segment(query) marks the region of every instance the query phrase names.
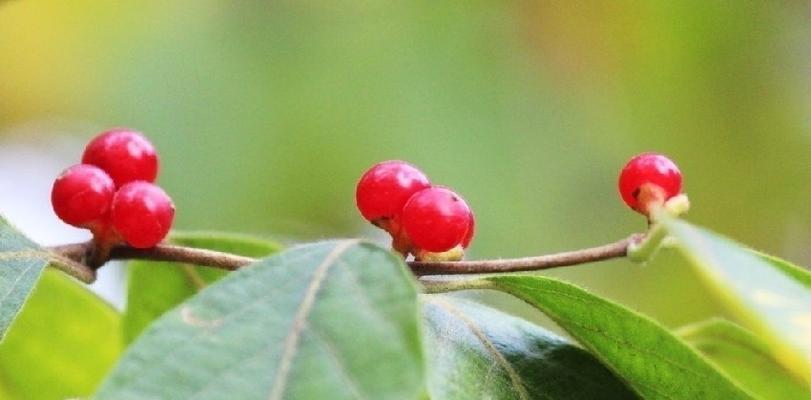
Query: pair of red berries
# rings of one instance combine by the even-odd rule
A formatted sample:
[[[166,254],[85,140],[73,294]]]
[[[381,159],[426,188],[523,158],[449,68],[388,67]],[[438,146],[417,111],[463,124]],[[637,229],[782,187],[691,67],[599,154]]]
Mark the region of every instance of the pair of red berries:
[[[474,214],[462,197],[446,187],[432,185],[426,175],[416,167],[405,162],[393,160],[376,164],[364,173],[357,185],[356,192],[357,207],[364,218],[390,233],[393,239],[393,247],[406,256],[409,252],[419,259],[424,252],[443,253],[458,247],[467,248],[472,240],[475,229]]]
[[[104,132],[93,139],[87,146],[82,157],[82,163],[69,167],[54,182],[51,198],[53,208],[58,218],[71,225],[91,230],[98,245],[110,246],[124,241],[132,247],[141,248],[155,247],[168,234],[173,221],[175,210],[172,200],[162,189],[154,184],[158,171],[158,159],[154,146],[140,133],[124,129],[116,129]]]

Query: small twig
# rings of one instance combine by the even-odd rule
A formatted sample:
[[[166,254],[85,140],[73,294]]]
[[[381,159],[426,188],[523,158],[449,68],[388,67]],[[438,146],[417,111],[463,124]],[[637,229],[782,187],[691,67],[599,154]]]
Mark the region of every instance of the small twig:
[[[629,244],[639,241],[645,235],[635,234],[628,238],[606,245],[591,248],[532,257],[509,259],[445,262],[409,262],[409,265],[416,276],[435,275],[470,274],[499,273],[541,270],[558,267],[575,265],[617,258],[626,256]]]
[[[111,259],[143,259],[157,261],[165,261],[176,262],[213,267],[228,270],[235,270],[239,268],[257,262],[254,258],[241,256],[233,254],[210,250],[178,246],[170,245],[160,245],[150,249],[136,249],[128,247],[118,247],[113,249],[111,253]]]
[[[407,263],[416,276],[498,273],[541,270],[557,267],[576,265],[622,257],[626,257],[630,244],[639,242],[645,235],[635,234],[625,239],[602,246],[541,256],[510,259],[471,261],[437,262],[425,262],[411,261]],[[232,271],[255,262],[257,259],[217,251],[170,245],[160,245],[149,249],[137,249],[129,247],[115,247],[111,251],[108,259],[139,259],[174,262],[213,267]],[[78,278],[74,270],[81,272],[83,276],[96,271],[86,266],[88,255],[92,253],[94,243],[90,242],[63,245],[47,248],[58,257],[62,257],[83,267],[78,269],[74,265],[64,271]]]
[[[147,260],[177,262],[206,266],[229,270],[234,270],[252,263],[257,259],[217,251],[172,245],[159,245],[149,249],[138,249],[130,247],[114,247],[110,252],[109,259],[143,259]],[[87,256],[94,245],[92,241],[52,247],[48,250],[80,263],[84,263]]]

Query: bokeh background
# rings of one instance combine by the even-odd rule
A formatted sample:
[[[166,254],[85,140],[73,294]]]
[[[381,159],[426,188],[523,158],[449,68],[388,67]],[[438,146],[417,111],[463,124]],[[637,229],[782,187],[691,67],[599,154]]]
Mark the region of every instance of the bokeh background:
[[[616,195],[616,175],[625,161],[639,151],[654,150],[668,154],[682,167],[693,206],[688,219],[803,265],[811,265],[811,7],[798,1],[481,1],[305,1],[195,0],[167,1],[0,0],[0,212],[35,238],[48,244],[77,240],[84,234],[61,224],[50,210],[48,195],[53,178],[67,165],[78,161],[84,142],[105,128],[124,125],[144,131],[156,144],[163,160],[160,182],[176,200],[178,228],[248,232],[294,242],[333,237],[368,237],[385,244],[385,237],[365,224],[354,208],[354,184],[365,168],[380,160],[396,158],[416,163],[438,183],[454,186],[476,210],[478,233],[469,257],[482,258],[533,255],[606,243],[646,228],[643,218],[628,211]],[[674,327],[724,313],[680,257],[667,251],[645,266],[619,261],[548,271],[630,306]],[[121,269],[104,270],[100,290],[120,307],[123,290]],[[498,297],[489,299],[530,318],[539,318],[516,302]]]

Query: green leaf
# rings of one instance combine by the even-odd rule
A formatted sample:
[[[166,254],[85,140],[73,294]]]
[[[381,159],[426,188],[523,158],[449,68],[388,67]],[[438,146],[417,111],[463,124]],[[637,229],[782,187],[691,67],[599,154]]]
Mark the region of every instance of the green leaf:
[[[736,381],[742,387],[748,390],[759,398],[766,400],[792,399],[796,400],[811,399],[811,387],[793,378],[789,373],[774,357],[764,342],[745,329],[729,321],[716,319],[684,327],[679,330],[679,335]]]
[[[472,280],[460,280],[444,285],[443,290],[476,289],[491,289],[510,293],[542,311],[591,352],[646,399],[747,399],[751,397],[724,376],[691,348],[657,323],[641,315],[570,284],[554,279],[536,275],[513,274],[488,276]]]
[[[422,299],[425,324],[426,354],[428,358],[428,388],[432,400],[461,399],[635,399],[636,395],[589,353],[531,323],[471,301],[442,295],[423,295]]]
[[[730,240],[702,228],[691,225],[683,221],[666,219],[662,222],[670,234],[677,239],[677,246],[696,268],[714,291],[747,326],[764,339],[778,359],[797,376],[811,384],[811,293],[806,272],[785,262],[772,258],[765,258]]]
[[[105,302],[81,285],[59,271],[48,269],[43,274],[32,295],[11,327],[5,340],[0,346],[0,385],[7,390],[3,399],[54,399],[73,398],[92,394],[114,363],[122,350],[120,332],[120,315]]]
[[[161,398],[232,399],[415,399],[424,393],[424,369],[419,331],[417,293],[413,278],[401,260],[392,253],[376,246],[355,241],[332,241],[297,247],[230,274],[158,319],[132,345],[99,391],[98,398],[119,400]]]
[[[811,290],[811,272],[807,269],[800,267],[780,258],[760,252],[751,249],[747,249],[771,264],[775,268],[790,276]]]
[[[220,269],[167,262],[134,261],[129,263],[129,272],[127,298],[127,308],[124,315],[124,338],[127,344],[132,342],[151,322],[205,287],[229,273]],[[170,241],[175,244],[220,251],[251,257],[264,257],[277,251],[282,247],[275,243],[248,236],[241,235],[202,232],[204,233],[173,233]]]
[[[12,226],[0,215],[0,340],[2,340],[9,327],[33,289],[42,271],[49,262],[50,255],[33,242],[27,238]]]

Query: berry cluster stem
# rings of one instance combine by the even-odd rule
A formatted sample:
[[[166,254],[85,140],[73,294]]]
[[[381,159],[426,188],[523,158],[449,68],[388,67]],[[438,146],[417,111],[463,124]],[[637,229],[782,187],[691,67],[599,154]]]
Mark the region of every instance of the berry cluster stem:
[[[416,276],[497,273],[531,271],[602,261],[626,256],[630,245],[641,241],[644,235],[634,234],[627,238],[606,245],[578,250],[525,258],[468,261],[422,262],[412,261],[407,263]],[[159,245],[149,249],[138,249],[125,246],[113,247],[109,254],[109,259],[138,259],[184,263],[218,268],[232,271],[253,263],[258,260],[252,258],[210,250],[170,245]],[[93,253],[95,244],[91,241],[47,248],[51,252],[73,262],[70,269],[62,268],[67,273],[85,282],[91,277],[95,278],[95,270],[86,265],[88,255]]]

